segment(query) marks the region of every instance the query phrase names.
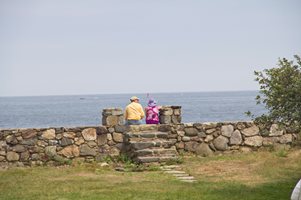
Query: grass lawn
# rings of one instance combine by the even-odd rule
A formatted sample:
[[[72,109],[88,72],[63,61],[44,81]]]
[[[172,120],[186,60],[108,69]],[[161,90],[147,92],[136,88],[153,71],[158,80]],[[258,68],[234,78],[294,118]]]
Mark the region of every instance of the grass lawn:
[[[296,149],[288,152],[288,155],[265,151],[246,154],[235,154],[202,158],[191,156],[185,156],[184,161],[181,165],[185,170],[197,178],[198,182],[194,183],[186,183],[178,181],[172,176],[161,171],[127,172],[117,172],[111,167],[100,167],[96,164],[85,164],[72,166],[50,167],[17,168],[5,170],[0,170],[0,200],[20,199],[24,200],[31,199],[35,200],[46,199],[55,199],[59,200],[76,199],[129,199],[133,200],[138,199],[154,199],[158,200],[162,199],[217,200],[224,199],[239,200],[243,199],[264,200],[275,199],[279,200],[284,199],[289,199],[294,186],[301,177],[301,149]]]

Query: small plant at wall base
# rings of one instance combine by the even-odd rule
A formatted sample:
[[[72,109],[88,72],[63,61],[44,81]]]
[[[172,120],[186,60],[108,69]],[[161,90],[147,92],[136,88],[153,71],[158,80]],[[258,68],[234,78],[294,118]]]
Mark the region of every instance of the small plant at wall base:
[[[294,61],[290,61],[285,58],[279,59],[278,67],[273,68],[269,69],[265,69],[262,71],[255,71],[254,73],[256,77],[255,81],[259,82],[260,88],[259,94],[256,98],[258,104],[264,104],[268,111],[268,113],[260,116],[255,117],[250,111],[246,112],[247,115],[252,117],[256,122],[265,124],[269,124],[277,122],[284,125],[293,127],[300,132],[301,122],[301,60],[299,55],[295,55],[296,65]]]

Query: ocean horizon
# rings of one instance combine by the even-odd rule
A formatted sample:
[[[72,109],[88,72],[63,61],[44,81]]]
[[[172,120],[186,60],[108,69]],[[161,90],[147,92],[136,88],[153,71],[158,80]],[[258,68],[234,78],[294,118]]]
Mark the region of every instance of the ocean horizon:
[[[72,95],[18,96],[10,96],[0,97],[0,128],[34,128],[88,126],[94,126],[101,125],[101,114],[103,108],[116,107],[124,109],[129,102],[129,98],[133,95],[139,96],[142,106],[147,106],[147,94],[137,93],[123,93],[121,94],[89,94],[82,95],[78,94]],[[208,122],[231,121],[247,121],[252,120],[244,112],[250,111],[257,115],[263,114],[266,111],[262,105],[256,105],[255,98],[259,91],[209,91],[207,92],[185,92],[153,93],[149,95],[157,100],[159,105],[177,105],[182,106],[182,122],[186,123],[191,122]]]

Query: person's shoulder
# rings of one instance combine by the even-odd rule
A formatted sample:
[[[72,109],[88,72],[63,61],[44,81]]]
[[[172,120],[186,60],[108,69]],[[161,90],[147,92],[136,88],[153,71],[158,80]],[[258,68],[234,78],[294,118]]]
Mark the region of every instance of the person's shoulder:
[[[129,103],[126,107],[127,108],[129,108],[132,104],[133,103]]]

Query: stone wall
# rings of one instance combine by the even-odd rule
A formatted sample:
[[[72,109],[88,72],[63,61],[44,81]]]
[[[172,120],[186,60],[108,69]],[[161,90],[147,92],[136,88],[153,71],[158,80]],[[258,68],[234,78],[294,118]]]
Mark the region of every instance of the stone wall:
[[[296,131],[289,128],[281,128],[275,124],[268,127],[257,125],[252,122],[232,122],[210,123],[181,123],[181,106],[163,106],[160,111],[160,125],[136,125],[128,126],[124,125],[123,111],[119,108],[112,108],[104,109],[102,113],[102,126],[65,128],[64,127],[52,128],[6,129],[0,131],[0,166],[7,166],[11,165],[15,166],[52,165],[57,165],[69,163],[72,161],[86,162],[101,161],[108,156],[118,156],[122,153],[129,153],[127,133],[143,133],[152,136],[152,132],[156,132],[156,135],[163,131],[172,149],[177,149],[177,152],[189,152],[204,156],[209,156],[215,154],[226,153],[236,151],[253,151],[261,148],[273,146],[280,146],[289,147],[296,141],[300,141],[300,134]]]
[[[61,128],[21,129],[12,129],[0,130],[0,166],[4,166],[11,165],[16,166],[31,165],[54,165],[67,163],[72,160],[85,162],[100,161],[107,156],[117,156],[122,152],[126,153],[126,143],[124,135],[129,132],[149,132],[156,131],[168,133],[168,139],[178,152],[190,152],[205,156],[236,151],[253,151],[264,147],[281,145],[288,147],[301,136],[298,134],[288,129],[281,129],[278,125],[274,124],[268,129],[263,129],[251,122],[225,122],[223,123],[197,123],[175,124],[145,125],[126,126],[122,125],[90,127]]]
[[[182,118],[181,117],[181,106],[162,106],[160,109],[159,117],[160,119],[160,124],[177,124],[181,123]]]

